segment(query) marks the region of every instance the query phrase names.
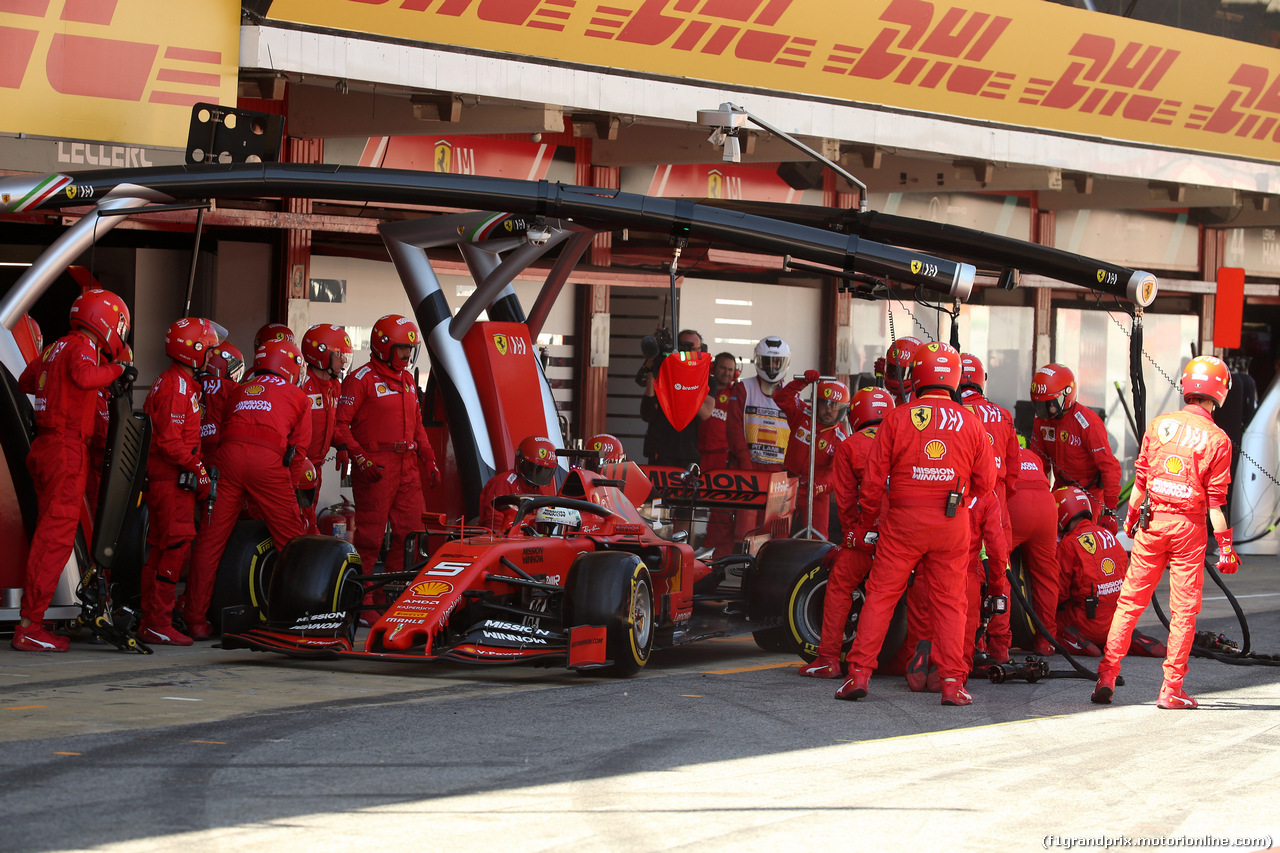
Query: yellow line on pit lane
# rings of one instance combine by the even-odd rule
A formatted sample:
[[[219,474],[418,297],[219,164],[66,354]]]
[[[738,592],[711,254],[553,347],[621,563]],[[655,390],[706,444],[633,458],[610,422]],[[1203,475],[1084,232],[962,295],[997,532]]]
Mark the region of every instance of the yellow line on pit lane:
[[[33,705],[31,706],[17,706],[3,709],[9,711],[24,710],[45,708],[48,706],[40,705]]]
[[[1020,720],[1014,720],[997,723],[968,727],[910,734],[868,740],[864,739],[840,739],[836,742],[845,743],[876,743],[915,738],[940,734],[967,731],[978,731],[984,729],[1000,727],[1022,723],[1068,717],[1073,715],[1067,714],[1059,714],[1057,715],[1039,715]]]
[[[795,667],[801,664],[796,661],[787,661],[787,662],[728,669],[706,671],[702,674],[733,674],[774,669],[786,667]]]

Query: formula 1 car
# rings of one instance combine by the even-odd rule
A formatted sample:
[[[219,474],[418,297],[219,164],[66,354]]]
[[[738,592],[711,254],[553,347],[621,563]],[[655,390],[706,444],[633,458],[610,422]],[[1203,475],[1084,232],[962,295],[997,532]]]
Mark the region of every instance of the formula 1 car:
[[[606,464],[600,473],[573,467],[556,497],[506,496],[519,504],[514,522],[504,534],[439,527],[408,538],[404,573],[361,574],[359,556],[346,541],[320,535],[296,538],[279,555],[262,610],[246,604],[223,611],[224,648],[245,648],[311,657],[348,656],[383,659],[448,660],[476,663],[532,662],[630,676],[645,666],[653,650],[710,638],[752,632],[761,647],[798,652],[817,643],[826,570],[822,562],[834,546],[824,541],[777,539],[765,543],[756,556],[737,555],[710,562],[697,561],[689,544],[659,538],[639,514],[633,501],[649,495],[649,477],[635,463]],[[359,645],[355,643],[357,620],[368,592],[380,588],[390,600]]]

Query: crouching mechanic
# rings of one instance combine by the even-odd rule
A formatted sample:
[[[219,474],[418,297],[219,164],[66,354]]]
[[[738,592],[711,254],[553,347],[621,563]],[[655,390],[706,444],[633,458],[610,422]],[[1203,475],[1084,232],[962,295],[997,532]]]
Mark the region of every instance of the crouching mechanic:
[[[987,431],[976,417],[953,400],[962,373],[959,352],[937,341],[918,348],[910,366],[915,398],[910,405],[897,407],[884,418],[871,452],[860,492],[860,517],[853,529],[864,544],[874,539],[870,526],[880,518],[876,555],[866,583],[866,597],[854,643],[849,653],[850,677],[835,695],[839,700],[864,698],[894,610],[907,585],[912,569],[919,565],[916,583],[925,582],[932,614],[932,655],[941,679],[942,705],[968,705],[973,701],[966,689],[965,638],[969,524],[968,496],[989,494],[996,482]]]
[[[84,500],[89,461],[89,448],[97,416],[96,394],[119,380],[131,383],[138,373],[132,365],[110,363],[112,354],[123,354],[130,326],[129,310],[116,294],[95,288],[82,293],[71,306],[70,317],[71,330],[26,366],[18,382],[21,392],[34,395],[35,438],[27,455],[27,467],[33,479],[39,516],[29,548],[19,621],[10,644],[15,650],[65,652],[69,648],[66,638],[52,634],[43,627],[43,619],[73,548]]]
[[[505,532],[515,520],[517,506],[494,507],[493,500],[504,495],[550,496],[556,493],[554,482],[558,459],[555,447],[549,439],[541,436],[526,436],[517,447],[514,469],[497,474],[488,481],[482,491],[479,504],[479,525],[499,533]]]
[[[1061,563],[1062,602],[1058,609],[1056,638],[1074,655],[1100,657],[1129,565],[1129,555],[1113,534],[1093,522],[1094,513],[1087,493],[1077,487],[1066,487],[1055,492],[1058,528],[1061,536],[1058,551]],[[1155,639],[1135,630],[1127,654],[1162,658],[1168,650]]]
[[[304,364],[298,346],[289,340],[265,342],[255,353],[253,371],[231,398],[214,461],[219,473],[218,493],[207,527],[199,537],[188,576],[183,612],[188,627],[205,623],[220,560],[247,498],[258,508],[278,551],[305,530],[293,486],[307,460],[304,451],[310,440],[311,421],[308,396],[299,388]]]
[[[208,500],[212,481],[202,460],[201,435],[201,389],[195,378],[218,343],[218,336],[209,320],[186,317],[172,324],[165,334],[165,353],[172,362],[154,382],[143,406],[152,423],[150,451],[147,459],[148,557],[142,573],[141,625],[137,637],[147,643],[187,646],[212,634],[211,625],[203,618],[187,622],[187,635],[172,625],[176,588],[196,534],[195,519],[197,502]]]
[[[849,417],[854,433],[837,448],[831,471],[832,484],[842,529],[845,533],[841,547],[834,550],[834,561],[830,568],[824,603],[821,637],[815,660],[799,668],[800,675],[822,678],[836,678],[842,674],[839,657],[852,604],[852,593],[866,578],[871,568],[873,545],[864,542],[865,536],[859,537],[856,528],[859,520],[858,501],[868,459],[881,421],[894,407],[892,395],[884,389],[867,387],[854,394],[849,411]],[[873,520],[871,531],[877,531],[878,518]]]
[[[837,448],[850,436],[845,419],[850,404],[850,395],[846,384],[835,380],[822,380],[817,370],[807,370],[803,376],[784,385],[775,392],[774,401],[786,415],[792,438],[788,443],[784,463],[787,472],[800,479],[798,504],[794,517],[793,533],[799,533],[808,518],[809,470],[811,454],[813,461],[813,501],[812,526],[823,538],[827,538],[830,515],[831,468]],[[816,429],[809,401],[802,398],[802,391],[817,382],[817,420]]]
[[[1182,410],[1157,417],[1147,427],[1135,467],[1135,479],[1124,529],[1134,538],[1129,571],[1122,586],[1091,700],[1096,703],[1109,703],[1138,618],[1145,609],[1167,564],[1170,576],[1170,620],[1163,684],[1156,703],[1162,709],[1194,709],[1198,703],[1183,689],[1201,598],[1207,538],[1204,521],[1206,508],[1220,549],[1217,570],[1226,574],[1236,573],[1240,562],[1232,546],[1232,532],[1222,511],[1231,479],[1230,467],[1232,450],[1229,438],[1212,420],[1212,413],[1225,400],[1231,384],[1230,372],[1221,358],[1200,355],[1186,364],[1180,386],[1186,406]]]
[[[434,488],[440,476],[423,424],[417,388],[407,367],[414,362],[422,339],[415,324],[399,314],[381,317],[371,329],[371,360],[344,379],[337,410],[334,438],[340,469],[350,463],[356,515],[354,544],[360,555],[365,573],[372,573],[377,564],[388,523],[393,534],[385,565],[386,571],[397,572],[403,567],[405,535],[422,529],[424,508],[423,482]]]

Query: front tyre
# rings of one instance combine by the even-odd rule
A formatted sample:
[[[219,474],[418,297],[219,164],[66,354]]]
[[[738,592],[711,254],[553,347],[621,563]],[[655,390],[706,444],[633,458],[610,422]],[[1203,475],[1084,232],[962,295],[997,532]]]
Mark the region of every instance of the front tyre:
[[[267,622],[270,628],[319,637],[344,637],[350,641],[354,639],[356,622],[364,592],[360,579],[361,561],[353,545],[345,540],[327,536],[309,535],[295,538],[283,550],[272,576],[267,601]]]
[[[647,665],[654,641],[655,613],[652,581],[645,565],[636,555],[614,552],[580,554],[571,566],[567,578],[564,609],[564,625],[566,629],[578,626],[603,626],[606,630],[605,655],[612,664],[597,671],[607,675],[632,677]]]

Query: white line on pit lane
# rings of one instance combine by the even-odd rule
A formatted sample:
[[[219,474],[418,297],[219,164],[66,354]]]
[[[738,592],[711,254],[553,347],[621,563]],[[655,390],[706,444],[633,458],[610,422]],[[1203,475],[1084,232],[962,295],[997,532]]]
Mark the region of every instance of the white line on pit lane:
[[[1271,597],[1280,595],[1280,593],[1262,593],[1260,594],[1254,594],[1238,595],[1234,598],[1241,599],[1264,597]],[[1204,597],[1202,601],[1222,601],[1229,600],[1224,596],[1216,596],[1212,597]]]

